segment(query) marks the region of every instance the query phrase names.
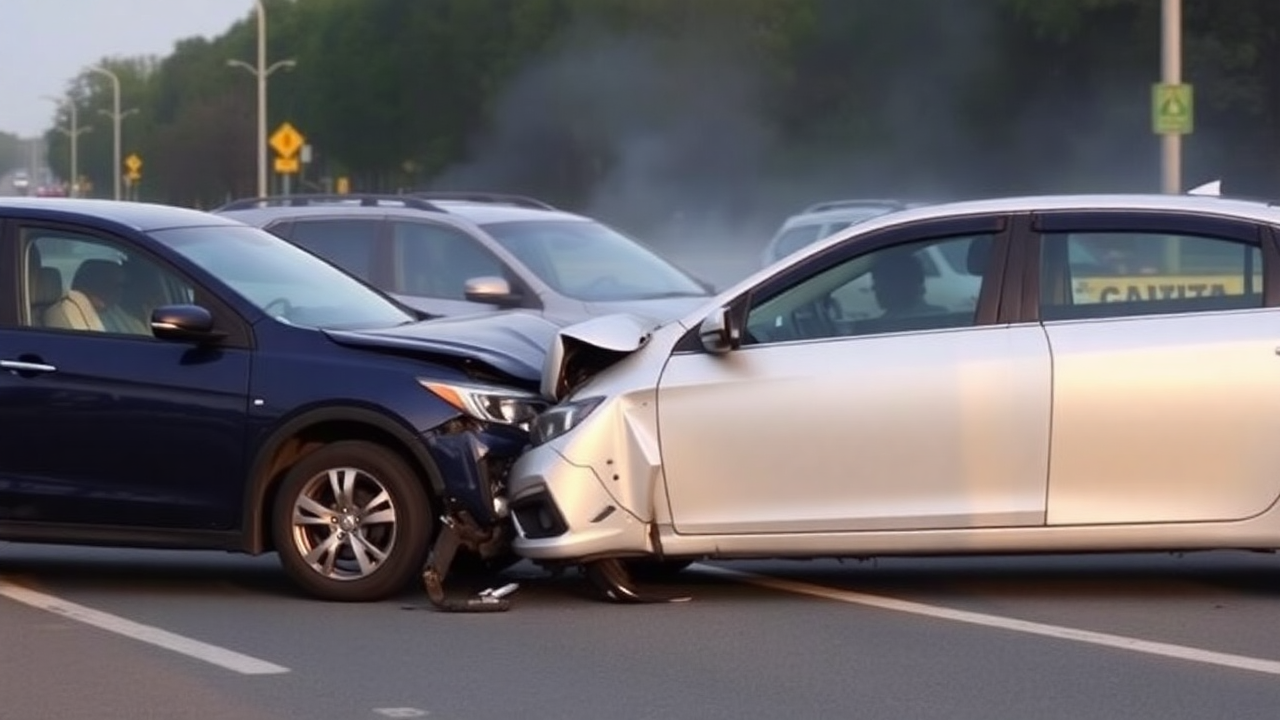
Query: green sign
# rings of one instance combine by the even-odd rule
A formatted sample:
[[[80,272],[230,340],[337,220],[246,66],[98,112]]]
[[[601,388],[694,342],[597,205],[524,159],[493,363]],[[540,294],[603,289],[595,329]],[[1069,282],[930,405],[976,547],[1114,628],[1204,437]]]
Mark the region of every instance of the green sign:
[[[1157,84],[1153,86],[1152,101],[1152,109],[1153,131],[1157,134],[1189,134],[1193,132],[1193,99],[1192,86],[1187,84],[1171,85]]]

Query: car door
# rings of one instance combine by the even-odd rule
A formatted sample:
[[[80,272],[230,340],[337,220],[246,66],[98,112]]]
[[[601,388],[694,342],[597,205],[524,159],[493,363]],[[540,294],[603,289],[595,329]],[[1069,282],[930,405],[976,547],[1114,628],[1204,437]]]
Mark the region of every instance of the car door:
[[[196,302],[212,309],[225,324],[227,310],[176,270],[123,238],[66,225],[14,222],[5,227],[4,256],[26,271],[15,274],[17,304],[5,307],[0,318],[0,520],[131,529],[226,529],[239,525],[246,470],[245,426],[250,350],[233,339],[215,349],[155,339],[149,332],[149,311],[159,305]],[[112,324],[130,313],[137,324]]]
[[[1039,303],[1033,305],[1047,333],[1053,358],[1054,386],[1051,459],[1048,492],[1048,524],[1059,525],[1232,521],[1257,515],[1280,497],[1280,452],[1275,439],[1280,436],[1280,311],[1277,306],[1276,254],[1272,238],[1254,223],[1221,218],[1136,212],[1047,213],[1036,220],[1043,237],[1038,249]],[[1067,261],[1073,242],[1113,264],[1111,270]]]
[[[931,222],[888,232],[828,250],[744,296],[746,337],[741,348],[720,356],[693,349],[672,354],[658,389],[659,435],[670,511],[677,532],[691,534],[810,533],[1041,525],[1044,521],[1050,385],[1049,356],[1043,330],[1034,323],[1009,325],[996,323],[1009,230],[1002,216]],[[866,319],[844,315],[836,298],[874,269],[877,292],[920,300],[925,288],[922,258],[935,247],[965,242],[968,270],[982,281],[977,308],[898,318],[885,313]],[[915,274],[892,283],[878,272],[907,256]]]

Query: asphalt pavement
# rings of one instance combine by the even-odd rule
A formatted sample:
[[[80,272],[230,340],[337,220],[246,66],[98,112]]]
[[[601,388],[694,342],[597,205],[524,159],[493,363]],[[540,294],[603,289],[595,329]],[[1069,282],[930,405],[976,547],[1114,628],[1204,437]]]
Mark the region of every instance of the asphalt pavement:
[[[521,583],[508,613],[454,614],[435,611],[417,588],[387,602],[359,605],[317,602],[297,596],[270,557],[0,544],[0,695],[4,718],[331,718],[428,717],[437,719],[866,718],[1009,720],[1056,718],[1273,718],[1280,699],[1280,629],[1273,620],[1280,594],[1274,556],[1226,552],[1184,556],[1069,556],[1038,558],[897,559],[863,563],[811,562],[706,563],[697,565],[670,587],[693,596],[689,603],[624,606],[597,601],[577,574],[553,577],[522,563],[503,578]]]

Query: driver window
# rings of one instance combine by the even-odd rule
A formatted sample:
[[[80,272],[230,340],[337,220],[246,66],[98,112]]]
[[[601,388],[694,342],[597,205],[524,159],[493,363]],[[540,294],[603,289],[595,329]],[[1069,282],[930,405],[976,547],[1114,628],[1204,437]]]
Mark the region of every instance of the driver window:
[[[825,269],[776,294],[753,303],[748,315],[746,345],[965,327],[973,326],[986,265],[995,237],[990,234],[944,237],[883,248]],[[957,268],[955,258],[964,259]]]
[[[152,311],[161,305],[192,303],[193,292],[189,285],[162,269],[150,259],[95,237],[68,232],[39,229],[23,229],[22,248],[27,270],[25,281],[22,325],[28,327],[147,336],[152,336],[149,322]]]

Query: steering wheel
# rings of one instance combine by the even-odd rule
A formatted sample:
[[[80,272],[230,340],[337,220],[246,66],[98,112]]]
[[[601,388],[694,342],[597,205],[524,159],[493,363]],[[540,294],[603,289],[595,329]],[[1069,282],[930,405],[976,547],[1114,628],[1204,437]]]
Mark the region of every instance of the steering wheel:
[[[268,302],[263,308],[264,312],[273,317],[279,316],[283,316],[287,317],[293,311],[293,305],[286,297],[279,297]],[[278,306],[280,309],[278,313],[273,313],[271,309]]]

